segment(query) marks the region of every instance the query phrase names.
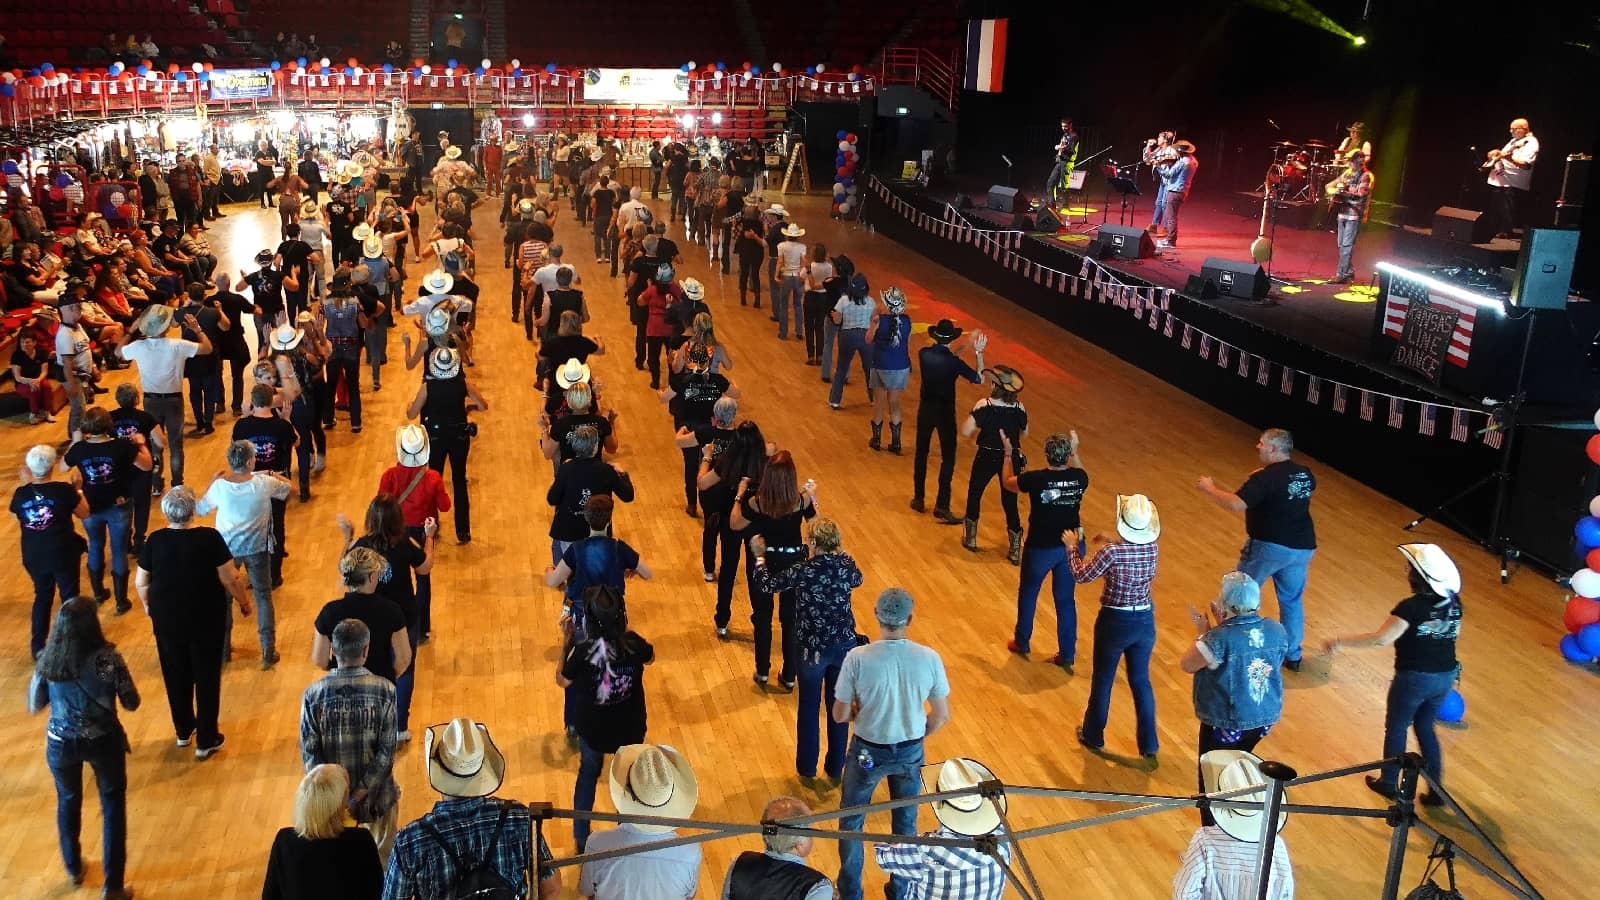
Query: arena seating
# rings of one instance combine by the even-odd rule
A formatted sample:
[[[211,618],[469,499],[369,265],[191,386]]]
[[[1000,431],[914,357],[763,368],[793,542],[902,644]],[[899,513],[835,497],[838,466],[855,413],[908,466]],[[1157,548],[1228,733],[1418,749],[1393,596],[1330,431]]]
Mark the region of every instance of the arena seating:
[[[713,2],[654,17],[598,4],[587,5],[580,15],[560,16],[560,28],[553,28],[550,7],[508,2],[506,12],[506,44],[510,57],[521,59],[526,66],[542,66],[548,63],[628,67],[677,67],[693,58],[702,62],[720,58],[731,63],[748,58],[729,2]]]
[[[163,54],[190,60],[202,58],[201,44],[209,44],[226,53],[229,42],[228,35],[203,13],[192,12],[187,2],[176,0],[78,0],[59,12],[42,7],[22,8],[5,15],[5,31],[8,47],[22,65],[33,66],[46,61],[60,65],[105,62],[102,48],[108,32],[125,38],[130,30],[142,37],[149,32]]]

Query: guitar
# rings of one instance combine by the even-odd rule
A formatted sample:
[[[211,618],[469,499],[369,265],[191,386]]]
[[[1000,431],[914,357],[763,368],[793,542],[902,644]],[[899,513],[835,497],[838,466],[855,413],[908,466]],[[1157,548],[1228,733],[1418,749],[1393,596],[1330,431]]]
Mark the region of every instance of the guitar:
[[[1488,153],[1485,161],[1479,168],[1483,171],[1490,171],[1498,165],[1503,163],[1516,164],[1511,158],[1516,151],[1525,144],[1528,138],[1524,137],[1512,142],[1507,149],[1491,149]]]

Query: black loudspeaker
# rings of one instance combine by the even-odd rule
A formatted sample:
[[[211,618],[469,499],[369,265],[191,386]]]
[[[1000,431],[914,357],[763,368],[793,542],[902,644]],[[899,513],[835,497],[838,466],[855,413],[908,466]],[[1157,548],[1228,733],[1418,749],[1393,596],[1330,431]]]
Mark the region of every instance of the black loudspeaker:
[[[1045,206],[1041,206],[1036,218],[1037,231],[1055,233],[1061,229],[1063,223]]]
[[[1588,502],[1600,489],[1600,471],[1585,454],[1585,443],[1594,432],[1592,425],[1584,422],[1582,427],[1518,426],[1516,454],[1501,532],[1513,545],[1547,564],[1568,572],[1583,564],[1576,558],[1571,522],[1588,514]]]
[[[1434,216],[1432,232],[1433,237],[1453,241],[1476,244],[1487,242],[1491,236],[1487,233],[1488,217],[1484,212],[1450,207],[1439,207]]]
[[[1220,296],[1215,282],[1197,275],[1188,275],[1182,294],[1195,299],[1206,300],[1213,300]]]
[[[1025,200],[1017,188],[996,184],[989,189],[987,197],[987,208],[994,210],[1007,213],[1016,212],[1026,207]]]
[[[1099,227],[1099,242],[1113,248],[1114,255],[1120,258],[1137,259],[1152,257],[1154,253],[1154,240],[1144,228],[1106,224]]]
[[[1215,284],[1219,296],[1259,301],[1265,298],[1270,288],[1270,284],[1263,267],[1256,263],[1210,257],[1205,260],[1202,266],[1200,277]]]
[[[1516,306],[1535,309],[1565,309],[1573,275],[1580,234],[1577,229],[1531,228],[1526,231],[1520,252],[1511,291],[1511,303]]]

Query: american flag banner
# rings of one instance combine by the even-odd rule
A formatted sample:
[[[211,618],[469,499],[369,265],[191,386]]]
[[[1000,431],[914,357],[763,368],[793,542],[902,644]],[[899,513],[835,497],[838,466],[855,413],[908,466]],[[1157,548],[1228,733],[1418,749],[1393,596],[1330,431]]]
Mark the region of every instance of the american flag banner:
[[[1200,345],[1199,354],[1201,359],[1209,361],[1211,358],[1211,351],[1212,347],[1211,338],[1207,335],[1202,334]]]
[[[1112,288],[1112,302],[1115,307],[1123,309],[1128,309],[1128,290],[1126,287]]]
[[[1422,403],[1419,418],[1419,433],[1425,436],[1434,436],[1436,432],[1438,407],[1434,404]]]
[[[1161,314],[1160,310],[1152,307],[1149,312],[1148,321],[1149,330],[1157,330]]]
[[[1382,334],[1399,340],[1402,336],[1407,312],[1414,301],[1448,309],[1456,313],[1458,317],[1446,356],[1446,362],[1464,369],[1468,364],[1478,305],[1430,289],[1426,283],[1394,273],[1387,273],[1388,288],[1384,300],[1384,316]]]
[[[1080,277],[1090,277],[1093,273],[1093,261],[1087,256],[1082,259],[1082,265],[1080,271]]]
[[[1364,390],[1360,390],[1359,415],[1363,421],[1372,421],[1375,411],[1375,399],[1371,391]]]
[[[1224,342],[1219,341],[1216,356],[1216,362],[1217,366],[1224,369],[1228,367],[1230,345]]]
[[[1160,308],[1165,311],[1170,309],[1170,301],[1175,292],[1172,288],[1164,288],[1160,296]]]
[[[1241,350],[1239,356],[1239,363],[1235,374],[1242,378],[1246,378],[1249,376],[1251,355]]]
[[[1389,396],[1388,423],[1389,427],[1397,429],[1402,427],[1405,404],[1405,400],[1399,397]]]
[[[1166,318],[1163,330],[1163,336],[1170,338],[1174,335],[1174,318],[1169,314]],[[1187,333],[1188,326],[1184,326]]]
[[[1466,410],[1457,407],[1453,412],[1451,430],[1451,439],[1460,442],[1467,442],[1469,435],[1469,428]]]
[[[1001,261],[1003,249],[1000,242],[991,240],[992,246],[991,256],[996,262]]]
[[[1315,376],[1308,376],[1307,396],[1306,396],[1307,402],[1314,405],[1320,403],[1321,385],[1321,379]]]
[[[1501,449],[1503,445],[1505,432],[1502,428],[1496,427],[1491,418],[1488,429],[1484,431],[1483,439],[1483,443],[1487,446],[1494,449]]]
[[[1270,382],[1270,362],[1264,357],[1257,357],[1257,372],[1256,381],[1259,386],[1267,387]]]
[[[1347,390],[1346,386],[1340,383],[1335,383],[1333,388],[1332,409],[1334,412],[1342,414],[1346,412],[1347,404]]]
[[[1033,280],[1035,284],[1043,284],[1044,268],[1036,266],[1033,269]]]
[[[1076,297],[1082,296],[1081,291],[1081,286],[1084,280],[1079,277],[1072,277],[1065,280],[1070,282],[1070,292],[1071,296]]]
[[[1182,332],[1180,344],[1183,349],[1190,349],[1192,342],[1193,330],[1190,325],[1184,324]]]

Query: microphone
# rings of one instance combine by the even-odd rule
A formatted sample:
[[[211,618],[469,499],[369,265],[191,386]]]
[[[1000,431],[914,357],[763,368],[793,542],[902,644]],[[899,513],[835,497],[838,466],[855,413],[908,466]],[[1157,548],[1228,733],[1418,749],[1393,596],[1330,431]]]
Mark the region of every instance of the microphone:
[[[1001,159],[1009,166],[1013,165],[1012,161],[1005,154],[1001,154]]]
[[[1276,130],[1281,130],[1277,124],[1273,119],[1269,118],[1267,120],[1269,124]]]

